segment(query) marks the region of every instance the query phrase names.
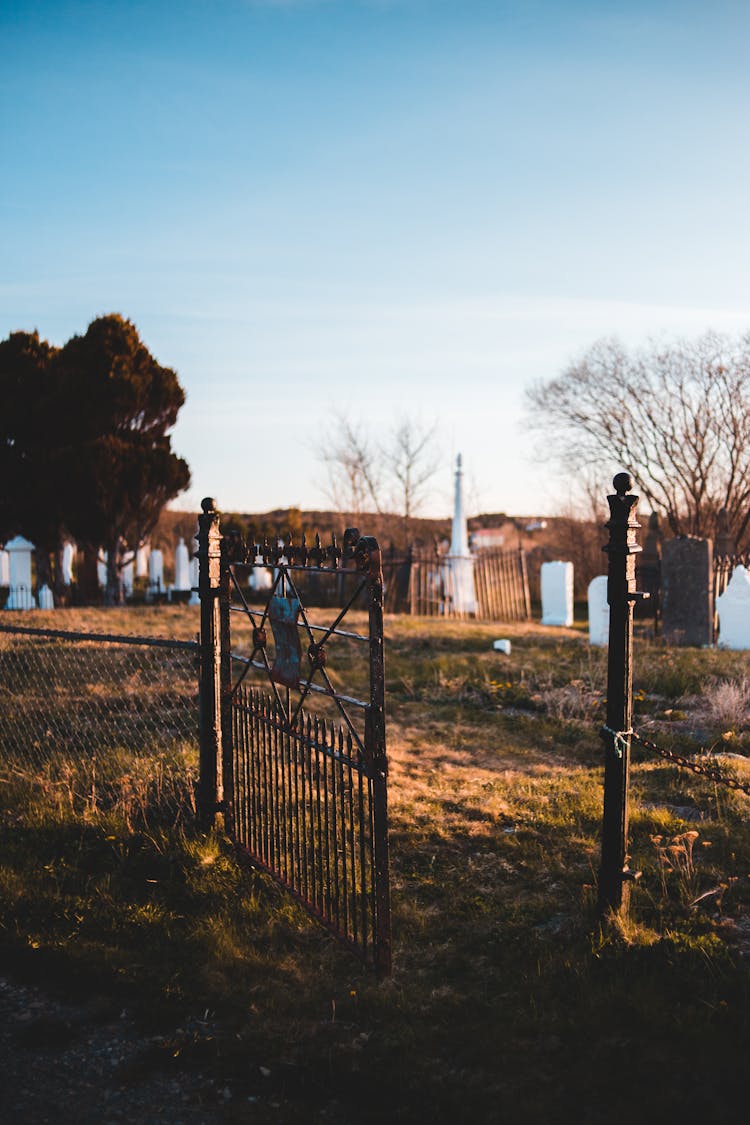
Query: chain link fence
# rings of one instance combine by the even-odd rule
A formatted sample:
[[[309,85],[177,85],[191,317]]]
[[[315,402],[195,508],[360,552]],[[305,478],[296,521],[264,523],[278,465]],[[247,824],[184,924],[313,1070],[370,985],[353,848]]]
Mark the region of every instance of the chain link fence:
[[[174,819],[194,807],[194,790],[198,767],[198,677],[199,647],[196,641],[67,631],[0,625],[0,778],[26,778],[78,812],[117,808],[129,819],[147,819],[148,810],[168,808]]]

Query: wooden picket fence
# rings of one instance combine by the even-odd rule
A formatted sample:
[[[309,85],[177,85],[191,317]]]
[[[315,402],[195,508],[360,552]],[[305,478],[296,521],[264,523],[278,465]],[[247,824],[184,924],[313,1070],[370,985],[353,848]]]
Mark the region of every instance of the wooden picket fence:
[[[386,611],[421,616],[459,616],[453,610],[445,570],[445,557],[434,549],[413,548],[405,555],[386,552],[383,558]],[[525,621],[532,617],[526,554],[522,547],[515,550],[482,550],[475,555],[474,571],[478,619],[490,621]]]
[[[477,553],[475,565],[475,582],[478,604],[478,616],[491,621],[523,621],[531,619],[531,607],[528,575],[525,551],[520,547],[515,550],[487,550]]]

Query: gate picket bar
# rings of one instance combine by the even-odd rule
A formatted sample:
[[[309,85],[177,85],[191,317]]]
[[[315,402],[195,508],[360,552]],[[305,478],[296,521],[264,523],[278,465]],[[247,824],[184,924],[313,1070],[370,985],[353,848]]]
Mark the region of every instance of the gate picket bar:
[[[210,823],[217,811],[223,812],[226,829],[240,853],[269,873],[345,944],[383,975],[390,973],[391,953],[384,689],[383,584],[378,542],[349,528],[339,549],[334,537],[330,546],[281,544],[247,544],[237,535],[222,536],[214,501],[206,499],[199,522],[199,556],[201,561],[202,683],[205,693],[201,722],[203,778],[201,788],[204,823]],[[301,574],[326,575],[344,590],[343,607],[328,611],[337,615],[331,625],[313,624],[296,580]],[[368,699],[361,700],[334,687],[333,658],[339,643],[363,647],[369,682]],[[251,605],[242,580],[255,572],[274,574],[263,605]],[[366,601],[368,633],[341,627],[348,613]],[[244,626],[249,632],[250,655],[236,650]],[[351,654],[343,653],[342,670],[351,669]],[[232,627],[232,614],[237,615],[238,629]]]

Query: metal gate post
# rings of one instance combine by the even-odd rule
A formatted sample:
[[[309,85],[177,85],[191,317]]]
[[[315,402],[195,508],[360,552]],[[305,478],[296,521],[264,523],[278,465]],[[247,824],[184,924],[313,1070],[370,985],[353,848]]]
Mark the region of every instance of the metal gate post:
[[[370,705],[367,716],[369,740],[372,750],[373,786],[374,857],[376,880],[376,900],[375,967],[379,977],[389,976],[391,972],[391,937],[387,785],[387,761],[385,727],[385,692],[382,561],[379,545],[373,537],[362,537],[357,546],[357,563],[359,568],[366,571],[370,645]]]
[[[604,796],[601,865],[599,875],[598,900],[601,914],[627,912],[631,881],[638,876],[629,870],[627,850],[629,809],[628,796],[632,710],[633,632],[633,602],[643,596],[635,592],[635,557],[641,550],[636,541],[638,496],[630,494],[632,480],[628,473],[619,473],[614,478],[615,495],[609,495],[610,520],[606,525],[610,532],[609,544],[603,548],[608,554],[608,600],[610,609],[606,725],[601,732],[605,747]]]
[[[200,758],[199,769],[198,804],[199,821],[206,830],[213,826],[218,804],[222,798],[223,781],[221,767],[222,751],[221,680],[221,621],[219,595],[221,572],[222,537],[219,524],[219,514],[211,497],[201,502],[202,513],[198,518],[199,595],[200,599],[200,688],[199,721]]]
[[[233,840],[235,835],[234,802],[234,745],[232,721],[232,678],[230,612],[230,574],[227,539],[222,536],[220,543],[220,569],[218,594],[219,612],[219,673],[220,695],[219,707],[221,727],[220,757],[217,767],[219,790],[217,794],[217,809],[223,812],[225,830]]]

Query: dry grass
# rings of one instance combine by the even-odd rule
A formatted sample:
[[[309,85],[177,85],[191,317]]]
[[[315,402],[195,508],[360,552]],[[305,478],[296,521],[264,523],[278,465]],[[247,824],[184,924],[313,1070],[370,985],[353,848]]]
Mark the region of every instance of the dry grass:
[[[713,726],[719,727],[724,731],[729,730],[736,734],[741,733],[750,723],[750,678],[746,675],[741,675],[736,679],[711,679],[704,687],[702,694],[696,701],[697,708]]]
[[[594,911],[601,803],[602,653],[590,651],[581,631],[388,619],[387,626],[391,836],[395,949],[393,980],[378,984],[263,876],[239,868],[221,835],[201,836],[172,800],[190,777],[176,761],[174,776],[129,771],[126,748],[111,776],[120,776],[122,800],[90,800],[90,778],[71,778],[59,792],[46,777],[4,776],[2,786],[1,945],[29,973],[62,963],[74,986],[125,990],[143,1015],[161,1020],[166,1052],[175,1023],[212,1012],[214,1042],[181,1046],[180,1062],[203,1067],[234,1094],[227,1120],[305,1122],[630,1122],[639,1117],[721,1120],[715,1110],[741,1091],[750,993],[741,937],[750,908],[750,801],[651,758],[633,767],[632,864],[644,871],[629,921],[601,931]],[[701,675],[736,679],[749,673],[745,657],[723,653],[670,653],[644,642],[637,650],[641,717],[674,736],[675,723],[660,717]],[[195,610],[147,610],[127,618],[129,631],[194,635]],[[612,1105],[611,1082],[626,1056],[629,1076]],[[512,639],[511,657],[491,651],[498,632]],[[116,632],[113,611],[101,611],[97,626]],[[697,830],[685,818],[690,809],[701,819]]]

